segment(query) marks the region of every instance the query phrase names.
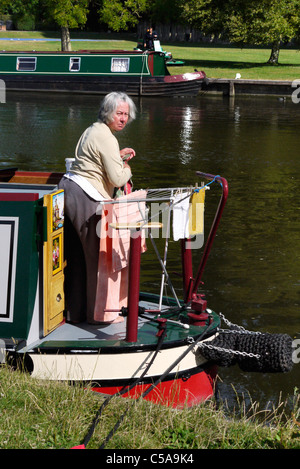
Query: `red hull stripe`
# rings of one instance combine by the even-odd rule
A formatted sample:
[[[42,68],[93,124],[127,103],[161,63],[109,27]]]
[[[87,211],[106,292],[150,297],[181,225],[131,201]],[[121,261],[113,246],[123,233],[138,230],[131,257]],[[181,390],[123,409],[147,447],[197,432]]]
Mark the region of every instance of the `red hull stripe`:
[[[158,404],[166,405],[172,407],[182,407],[186,405],[188,407],[199,404],[214,395],[214,388],[216,376],[216,367],[213,367],[208,370],[202,371],[187,378],[181,378],[162,382],[152,390],[145,396],[145,400]],[[121,395],[124,397],[138,398],[149,388],[150,384],[142,384],[136,386],[128,393]],[[116,386],[104,387],[95,387],[91,390],[104,394],[112,395],[117,393],[123,388],[120,386]]]
[[[6,192],[8,193],[0,193],[0,201],[35,201],[39,199],[39,194],[37,193],[12,193]]]

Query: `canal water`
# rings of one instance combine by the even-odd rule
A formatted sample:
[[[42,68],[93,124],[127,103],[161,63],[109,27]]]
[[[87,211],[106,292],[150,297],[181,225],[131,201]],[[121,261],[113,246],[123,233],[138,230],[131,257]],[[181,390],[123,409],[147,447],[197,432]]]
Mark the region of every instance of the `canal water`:
[[[137,100],[138,118],[117,136],[121,147],[130,146],[136,150],[136,156],[131,163],[135,188],[157,187],[180,187],[196,182],[196,170],[226,177],[229,185],[229,197],[214,245],[204,273],[202,290],[205,294],[210,308],[223,314],[229,321],[255,331],[289,334],[294,339],[295,351],[300,347],[300,296],[300,154],[300,107],[289,98],[265,97],[228,97],[201,95],[195,98],[156,99],[152,98]],[[7,95],[5,104],[0,104],[0,168],[17,167],[21,170],[64,171],[64,158],[73,157],[75,146],[80,135],[96,118],[100,100],[98,96],[87,96],[11,93]],[[272,374],[244,373],[237,366],[220,369],[219,391],[222,397],[232,403],[241,398],[259,403],[260,409],[293,395],[294,391],[300,384],[300,369],[297,362],[289,374]],[[160,286],[153,267],[157,264],[149,249],[142,268],[142,288],[150,291]],[[169,272],[178,269],[181,257],[170,242],[170,256],[174,256],[169,265]],[[217,200],[212,190],[206,195],[206,214],[210,216]],[[180,276],[175,276],[173,282],[176,287],[182,286]],[[200,251],[193,250],[194,261],[200,260]]]

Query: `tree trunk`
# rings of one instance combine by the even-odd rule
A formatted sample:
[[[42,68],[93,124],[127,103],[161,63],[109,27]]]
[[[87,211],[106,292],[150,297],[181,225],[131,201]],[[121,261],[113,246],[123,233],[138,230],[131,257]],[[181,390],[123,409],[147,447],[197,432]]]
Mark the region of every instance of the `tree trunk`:
[[[69,28],[67,27],[62,27],[61,30],[61,50],[64,51],[70,51],[72,50],[71,45]]]
[[[280,40],[278,40],[273,42],[272,47],[271,54],[269,59],[267,63],[273,65],[278,65],[279,54],[280,48]]]

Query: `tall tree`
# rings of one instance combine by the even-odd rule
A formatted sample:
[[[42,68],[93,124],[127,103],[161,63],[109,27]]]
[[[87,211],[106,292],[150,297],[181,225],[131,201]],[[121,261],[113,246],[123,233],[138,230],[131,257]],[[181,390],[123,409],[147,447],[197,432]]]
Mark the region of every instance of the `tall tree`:
[[[61,29],[61,50],[71,50],[70,29],[77,28],[86,24],[87,19],[89,0],[41,0],[41,2],[46,9],[48,14],[55,22]]]
[[[249,0],[246,2],[242,0],[186,0],[182,7],[185,19],[202,30],[205,33],[223,34],[232,42],[242,45],[250,44],[255,45],[271,45],[271,52],[268,63],[273,64],[278,64],[279,52],[281,43],[289,41],[297,36],[299,32],[300,18],[300,9],[299,0]]]
[[[128,30],[131,26],[135,26],[140,20],[142,16],[148,9],[153,0],[103,0],[103,3],[101,7],[98,12],[100,16],[100,20],[107,24],[113,31]]]
[[[244,44],[267,45],[271,44],[271,52],[268,64],[278,64],[280,47],[281,43],[289,41],[297,35],[297,24],[299,20],[299,0],[252,0],[241,5],[239,1],[235,0],[232,4],[236,3],[239,9],[234,11],[228,22],[228,30],[230,34],[231,40]]]

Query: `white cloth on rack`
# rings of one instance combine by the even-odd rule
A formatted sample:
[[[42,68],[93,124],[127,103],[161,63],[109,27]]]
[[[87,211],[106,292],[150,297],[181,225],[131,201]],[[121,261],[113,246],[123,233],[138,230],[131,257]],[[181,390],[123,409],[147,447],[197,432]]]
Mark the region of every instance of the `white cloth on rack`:
[[[180,239],[189,238],[189,211],[190,193],[178,193],[174,195],[173,216],[173,237],[174,241],[178,241]]]

